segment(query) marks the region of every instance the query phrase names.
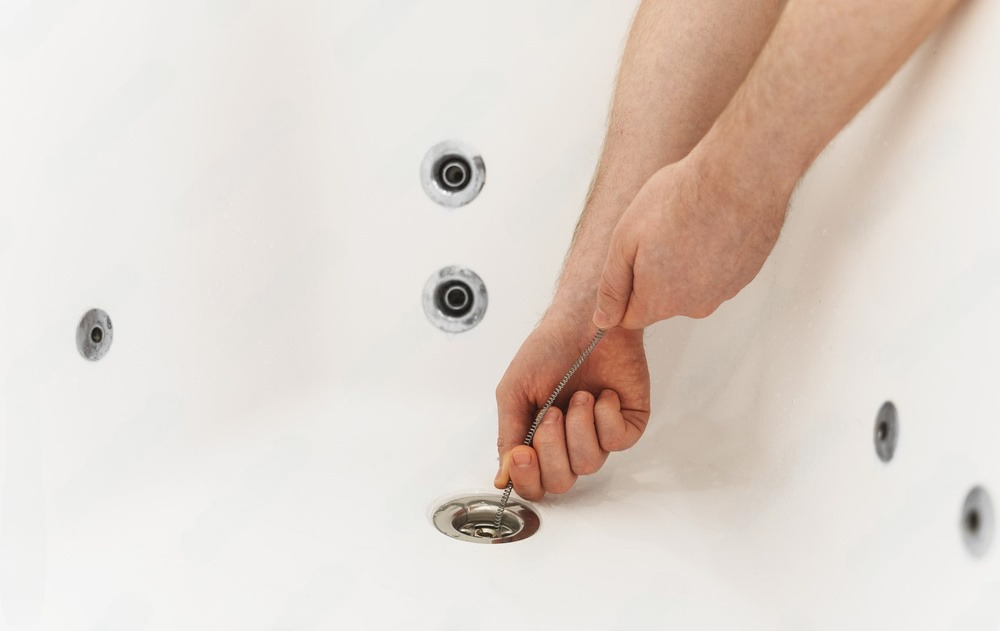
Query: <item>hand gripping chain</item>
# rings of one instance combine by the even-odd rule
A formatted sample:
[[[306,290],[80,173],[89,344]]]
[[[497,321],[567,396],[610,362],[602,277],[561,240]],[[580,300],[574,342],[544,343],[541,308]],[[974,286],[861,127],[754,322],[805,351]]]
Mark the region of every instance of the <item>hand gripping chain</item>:
[[[605,334],[605,330],[599,328],[591,342],[582,352],[553,391],[542,408],[538,412],[526,436],[523,444],[528,446],[532,444],[533,437],[541,421],[560,393],[575,373],[593,351]],[[511,479],[504,490],[494,522],[494,531],[498,537],[501,530],[502,518],[513,489],[513,480]]]

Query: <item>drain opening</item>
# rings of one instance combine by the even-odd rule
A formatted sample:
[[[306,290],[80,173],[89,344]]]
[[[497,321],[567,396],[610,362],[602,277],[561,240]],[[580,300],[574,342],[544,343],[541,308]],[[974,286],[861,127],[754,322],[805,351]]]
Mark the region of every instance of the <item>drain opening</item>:
[[[470,537],[492,539],[509,537],[520,532],[524,524],[514,516],[503,520],[498,530],[495,525],[495,517],[497,509],[497,505],[476,506],[471,509],[459,511],[453,519],[452,527]]]
[[[479,538],[490,538],[488,539],[507,537],[514,534],[514,530],[507,526],[502,524],[499,530],[495,527],[495,524],[468,523],[458,529],[459,531],[467,535]]]
[[[455,192],[462,190],[468,185],[471,168],[467,160],[459,156],[447,156],[441,160],[435,172],[435,177],[439,186],[448,191]]]
[[[445,535],[459,540],[477,543],[494,544],[507,543],[522,540],[534,534],[540,526],[540,521],[536,513],[526,504],[512,500],[508,505],[503,517],[499,531],[495,525],[495,519],[500,500],[500,495],[484,494],[476,494],[452,499],[442,505],[435,511],[433,519],[436,528]]]

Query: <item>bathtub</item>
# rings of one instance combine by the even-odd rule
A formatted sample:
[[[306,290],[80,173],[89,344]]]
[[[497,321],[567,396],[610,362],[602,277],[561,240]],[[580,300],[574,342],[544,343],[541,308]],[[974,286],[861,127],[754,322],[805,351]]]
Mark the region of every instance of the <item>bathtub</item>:
[[[477,545],[442,535],[431,522],[435,509],[457,494],[494,491],[497,380],[547,305],[599,153],[617,63],[635,2],[557,0],[546,3],[169,1],[38,1],[0,4],[0,371],[0,520],[0,627],[14,629],[336,629],[996,628],[1000,621],[1000,557],[986,510],[1000,492],[1000,332],[1000,169],[1000,4],[966,1],[822,155],[798,188],[780,242],[756,281],[706,320],[674,319],[647,329],[654,413],[644,439],[568,492],[531,504],[541,520],[537,534],[506,545]],[[484,186],[467,204],[443,206],[426,195],[420,169],[428,150],[442,142],[456,142],[483,160]],[[448,266],[472,271],[489,300],[473,327],[443,331],[425,313],[425,285]],[[879,457],[888,433],[884,421],[893,419],[891,459]]]

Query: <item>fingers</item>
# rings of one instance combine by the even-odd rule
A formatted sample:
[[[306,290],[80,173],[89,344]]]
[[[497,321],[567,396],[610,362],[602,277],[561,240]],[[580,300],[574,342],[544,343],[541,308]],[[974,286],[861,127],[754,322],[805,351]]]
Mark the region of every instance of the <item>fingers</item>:
[[[536,452],[530,447],[521,445],[511,449],[503,460],[500,473],[497,477],[495,484],[497,488],[504,488],[509,480],[513,480],[514,490],[519,496],[527,500],[533,501],[541,499],[545,493],[541,481],[541,475]]]
[[[598,471],[607,459],[608,453],[601,448],[595,424],[594,405],[594,398],[589,392],[579,391],[571,398],[566,416],[566,433],[570,465],[572,472],[578,475],[589,475]]]
[[[539,459],[542,486],[546,492],[558,494],[564,493],[570,489],[576,480],[576,476],[571,469],[567,447],[565,427],[562,412],[554,407],[549,409],[536,431],[533,441],[533,446]]]
[[[623,414],[619,397],[613,390],[603,390],[594,407],[595,421],[598,438],[602,448],[607,451],[621,451],[632,447],[639,439],[644,429],[644,422]]]
[[[496,488],[503,489],[511,479],[518,496],[533,501],[542,498],[546,492],[559,494],[569,490],[579,475],[593,474],[602,467],[610,451],[620,451],[630,448],[638,441],[645,427],[645,420],[627,410],[623,411],[617,393],[607,388],[595,401],[590,392],[580,391],[571,398],[566,416],[557,408],[550,409],[536,430],[532,447],[519,444],[504,452],[500,469],[494,481]]]
[[[597,293],[597,301],[593,321],[598,328],[608,329],[620,324],[626,312],[632,291],[633,275],[633,265],[635,257],[635,244],[620,225],[615,229]]]
[[[515,491],[523,498],[529,500],[539,500],[546,492],[558,494],[566,492],[571,488],[577,477],[571,470],[566,443],[565,427],[562,412],[556,408],[551,408],[537,428],[531,447],[521,445],[513,448],[502,461],[501,469],[494,482],[496,488],[504,488],[509,480],[513,479]]]

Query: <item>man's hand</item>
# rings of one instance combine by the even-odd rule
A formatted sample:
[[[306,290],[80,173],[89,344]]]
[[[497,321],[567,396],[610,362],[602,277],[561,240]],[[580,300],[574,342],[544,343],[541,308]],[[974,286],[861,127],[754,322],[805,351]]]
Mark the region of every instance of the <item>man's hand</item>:
[[[665,3],[648,0],[640,5],[622,62],[603,155],[560,280],[560,294],[546,318],[524,344],[498,387],[501,467],[495,483],[501,489],[512,476],[517,493],[528,500],[569,489],[577,475],[596,472],[610,451],[629,448],[639,438],[649,417],[649,383],[641,327],[675,315],[705,317],[754,278],[777,240],[793,187],[825,145],[881,87],[958,0],[772,0],[750,3],[704,0]],[[538,409],[594,332],[587,323],[577,324],[581,310],[608,333],[535,434],[535,449],[519,446]]]
[[[598,293],[594,323],[601,328],[620,326],[629,329],[640,329],[655,322],[679,315],[700,318],[710,315],[723,302],[733,297],[755,277],[777,240],[789,200],[790,189],[771,188],[760,183],[743,187],[730,178],[703,168],[692,155],[684,160],[661,169],[644,185],[614,230]]]
[[[594,472],[603,464],[609,451],[624,449],[636,442],[649,418],[649,380],[641,331],[612,328],[574,378],[534,437],[535,450],[521,445],[536,412],[595,333],[588,319],[595,309],[595,297],[614,228],[640,189],[659,168],[682,159],[698,144],[743,81],[785,4],[784,0],[757,0],[747,3],[724,0],[643,0],[637,11],[623,56],[602,156],[559,281],[556,299],[536,331],[525,341],[497,389],[500,432],[498,445],[503,465],[495,484],[505,487],[512,471],[517,493],[528,500],[541,497],[545,490],[559,492],[569,488],[577,476]],[[528,458],[526,467],[510,466],[510,454]]]
[[[837,0],[789,0],[753,68],[707,133],[684,159],[657,172],[642,188],[615,228],[602,277],[594,323],[600,327],[639,328],[675,315],[706,316],[753,279],[776,241],[792,188],[823,148],[881,87],[958,0]]]
[[[639,439],[649,418],[649,378],[641,331],[610,330],[576,374],[538,427],[531,447],[521,444],[538,411],[593,335],[590,323],[579,313],[559,316],[553,308],[526,340],[510,365],[496,390],[499,416],[498,449],[502,463],[494,484],[502,489],[512,477],[517,494],[527,500],[539,500],[546,492],[561,493],[569,490],[579,476],[595,473],[604,463],[609,452],[628,449]]]

